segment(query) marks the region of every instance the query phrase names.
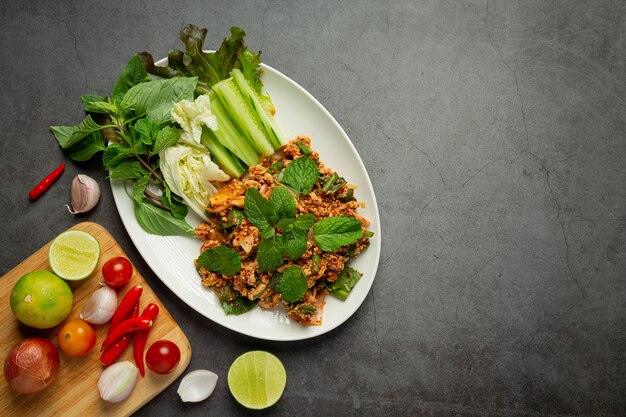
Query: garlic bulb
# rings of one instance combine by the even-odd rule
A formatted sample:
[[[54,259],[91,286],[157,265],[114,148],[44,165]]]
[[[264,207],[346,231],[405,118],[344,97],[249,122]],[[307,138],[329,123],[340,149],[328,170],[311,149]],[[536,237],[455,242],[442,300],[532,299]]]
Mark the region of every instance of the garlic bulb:
[[[100,198],[100,189],[98,183],[92,178],[86,175],[79,174],[73,179],[71,187],[71,204],[66,206],[70,212],[70,213],[75,214],[83,213],[88,211],[95,207]]]
[[[104,324],[111,320],[117,307],[117,294],[112,288],[106,285],[104,285],[93,293],[85,304],[79,318],[93,324]]]
[[[181,381],[177,392],[180,396],[183,402],[197,402],[205,400],[211,395],[215,388],[217,383],[218,377],[215,373],[207,370],[198,370],[190,372]]]
[[[115,363],[104,370],[101,375],[98,382],[98,388],[101,398],[106,401],[115,403],[125,400],[131,393],[135,386],[139,372],[137,367],[129,361],[125,361]]]

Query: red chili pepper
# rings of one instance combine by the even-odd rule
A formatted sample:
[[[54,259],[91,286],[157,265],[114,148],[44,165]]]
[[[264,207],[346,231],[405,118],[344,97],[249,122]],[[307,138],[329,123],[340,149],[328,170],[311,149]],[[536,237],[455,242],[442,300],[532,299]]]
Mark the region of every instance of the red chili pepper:
[[[144,319],[140,317],[130,318],[124,321],[112,330],[103,343],[102,350],[105,350],[124,335],[135,332],[149,329],[152,326],[153,322],[152,320]]]
[[[32,189],[31,189],[29,193],[29,197],[31,200],[35,200],[53,184],[58,178],[64,170],[65,163],[63,163],[60,165],[43,179],[43,180]]]
[[[149,328],[148,330],[136,332],[133,338],[133,346],[135,361],[142,377],[145,376],[144,356],[144,352],[150,330]],[[151,302],[144,310],[141,316],[141,318],[154,321],[159,312],[159,306]]]
[[[130,343],[132,335],[128,334],[123,336],[114,343],[103,352],[100,358],[101,363],[105,366],[109,366],[114,363],[116,359],[117,359]],[[138,317],[139,303],[135,303],[135,307],[134,307],[130,317]]]
[[[114,328],[116,327],[123,321],[130,317],[131,313],[135,306],[135,305],[139,303],[139,299],[143,289],[142,285],[137,285],[130,288],[120,302],[111,320],[107,336],[111,333]]]

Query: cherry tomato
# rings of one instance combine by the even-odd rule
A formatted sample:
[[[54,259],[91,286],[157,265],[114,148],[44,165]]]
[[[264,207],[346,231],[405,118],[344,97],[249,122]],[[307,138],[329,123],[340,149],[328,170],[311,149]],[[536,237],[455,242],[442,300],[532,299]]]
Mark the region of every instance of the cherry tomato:
[[[180,350],[176,344],[168,340],[160,340],[153,343],[148,350],[146,354],[146,365],[153,371],[160,374],[167,374],[174,370],[180,361]]]
[[[86,322],[80,319],[76,319],[68,322],[60,329],[58,336],[59,348],[66,354],[72,356],[80,356],[85,354],[91,350],[96,342],[96,333],[92,327]]]
[[[120,287],[129,282],[133,272],[133,267],[129,260],[122,256],[118,257],[112,258],[105,263],[102,269],[102,274],[107,284],[112,287]]]

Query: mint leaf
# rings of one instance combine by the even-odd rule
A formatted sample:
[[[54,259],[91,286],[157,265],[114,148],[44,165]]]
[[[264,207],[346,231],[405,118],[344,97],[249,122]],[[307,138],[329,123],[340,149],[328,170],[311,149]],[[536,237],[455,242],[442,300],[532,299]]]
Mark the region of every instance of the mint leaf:
[[[261,237],[265,239],[269,239],[273,237],[275,234],[275,229],[272,227],[268,227],[266,228],[261,230],[260,235]]]
[[[276,224],[277,229],[283,229],[286,231],[298,230],[302,231],[306,233],[313,224],[315,220],[315,216],[311,213],[307,213],[299,216],[295,218],[283,219],[279,220]]]
[[[88,136],[75,144],[66,149],[66,151],[72,160],[77,161],[87,161],[95,154],[106,149],[100,130],[92,133]]]
[[[264,198],[262,196],[258,190],[254,188],[247,188],[244,199],[244,211],[247,218],[253,225],[262,230],[272,226],[277,222],[277,214],[273,204]]]
[[[238,273],[241,269],[241,258],[239,254],[232,249],[225,246],[221,245],[205,250],[197,259],[197,264],[210,271],[226,275],[233,275]]]
[[[250,310],[257,305],[257,300],[250,300],[245,297],[242,297],[239,292],[235,291],[230,285],[227,284],[223,286],[215,288],[224,310],[227,315],[233,314],[236,315],[244,313]]]
[[[283,265],[284,261],[283,255],[285,250],[285,245],[283,237],[279,235],[275,235],[269,239],[262,239],[259,244],[257,250],[257,259],[260,271],[269,271],[274,270]]]
[[[299,301],[305,294],[308,288],[307,280],[300,267],[293,265],[286,269],[283,273],[278,286],[282,295],[283,300],[289,303],[293,303]]]
[[[130,148],[116,144],[112,144],[107,146],[103,155],[103,165],[106,170],[109,170],[115,167],[132,156],[132,151]]]
[[[50,129],[58,142],[63,149],[66,149],[75,144],[92,133],[102,129],[105,127],[98,124],[92,119],[91,115],[87,115],[77,126],[51,126]]]
[[[347,266],[341,271],[337,279],[337,280],[330,285],[331,293],[334,296],[342,300],[346,299],[349,293],[360,279],[362,277],[362,273],[351,267]]]
[[[274,206],[278,216],[278,218],[291,218],[295,217],[297,209],[296,201],[294,197],[290,191],[285,187],[280,187],[274,188],[270,196],[270,201]]]
[[[140,178],[136,180],[136,181],[133,187],[133,198],[137,203],[141,204],[143,200],[144,192],[149,182],[150,176],[147,174]]]
[[[289,231],[285,231],[282,235],[285,242],[285,253],[290,259],[294,261],[298,259],[303,255],[307,248],[306,232],[298,229],[296,229]]]
[[[357,241],[363,234],[361,223],[355,217],[341,216],[329,217],[319,221],[313,225],[313,229],[314,239],[318,247],[323,250],[328,252],[336,250],[340,247],[348,245]]]
[[[137,179],[147,174],[147,171],[141,166],[139,162],[135,161],[124,161],[119,164],[114,168],[110,170],[110,178],[121,179]]]
[[[155,140],[160,128],[158,124],[146,118],[143,118],[138,120],[132,127],[131,132],[133,139],[133,143],[140,141],[147,145],[151,145]]]
[[[129,89],[138,84],[145,82],[151,81],[142,63],[137,55],[134,55],[126,66],[117,80],[112,93],[112,97],[114,101],[121,100]]]
[[[148,119],[158,124],[162,124],[171,121],[171,110],[174,104],[184,99],[193,101],[197,81],[196,77],[184,78],[179,78],[163,80],[156,80],[135,85],[127,91],[121,103],[122,107],[128,109],[134,109],[137,114],[145,114]]]
[[[159,131],[156,136],[153,147],[153,153],[157,153],[161,150],[176,143],[179,139],[181,134],[181,130],[171,126],[166,126]]]
[[[282,179],[283,183],[290,187],[299,194],[307,194],[316,182],[318,178],[318,171],[316,162],[305,156],[296,159],[285,168],[284,174]]]
[[[183,220],[174,218],[171,213],[144,201],[140,204],[136,203],[134,210],[136,219],[142,228],[148,233],[163,236],[182,235],[195,236],[194,229]]]

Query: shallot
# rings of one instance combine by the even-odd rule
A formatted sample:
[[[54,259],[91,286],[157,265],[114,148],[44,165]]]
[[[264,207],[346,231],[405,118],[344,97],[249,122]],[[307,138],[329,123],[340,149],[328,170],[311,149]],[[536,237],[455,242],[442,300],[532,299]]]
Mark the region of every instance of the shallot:
[[[80,318],[89,323],[96,324],[104,324],[111,320],[117,308],[117,295],[114,289],[106,285],[104,285],[94,292],[85,304],[81,313]]]
[[[80,174],[73,179],[71,187],[71,204],[66,206],[71,214],[77,214],[87,212],[96,206],[100,198],[100,189],[98,183],[92,178],[86,175]]]
[[[132,392],[136,384],[139,372],[136,366],[129,361],[125,361],[115,363],[104,370],[101,375],[98,382],[98,388],[101,398],[106,401],[115,403],[125,400]]]
[[[213,392],[216,386],[219,377],[213,372],[206,370],[195,370],[186,375],[181,381],[177,392],[183,402],[198,402],[207,399]]]

